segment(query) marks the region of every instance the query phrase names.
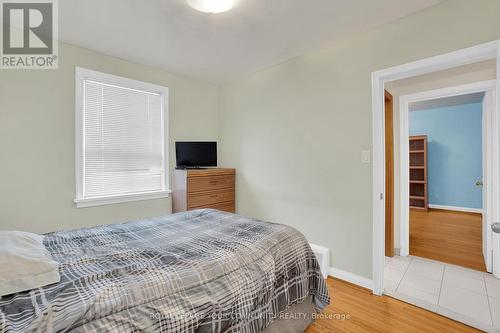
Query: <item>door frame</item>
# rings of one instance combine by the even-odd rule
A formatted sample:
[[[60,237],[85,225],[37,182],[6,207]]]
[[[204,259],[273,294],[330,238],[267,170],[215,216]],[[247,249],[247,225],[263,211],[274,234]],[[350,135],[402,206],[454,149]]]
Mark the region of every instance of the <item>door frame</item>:
[[[410,218],[409,197],[409,111],[411,103],[468,94],[484,92],[482,130],[483,141],[482,145],[483,153],[483,195],[484,199],[482,212],[483,216],[483,253],[487,270],[491,273],[492,263],[491,253],[492,249],[492,235],[490,231],[492,220],[491,216],[493,187],[493,171],[497,166],[493,152],[499,149],[498,142],[494,142],[493,137],[498,137],[498,128],[493,120],[497,118],[495,105],[497,80],[489,80],[474,83],[404,95],[399,97],[400,127],[399,143],[400,147],[400,162],[398,166],[400,173],[400,197],[398,198],[400,206],[400,256],[409,256],[409,222]]]
[[[405,64],[377,71],[372,73],[372,148],[373,152],[372,201],[373,236],[372,249],[372,265],[373,293],[377,295],[383,295],[385,251],[385,173],[384,106],[385,101],[384,94],[385,83],[424,74],[496,58],[497,62],[497,78],[500,77],[500,39],[491,42]],[[493,202],[499,202],[499,186],[493,183]],[[491,211],[493,221],[500,221],[498,208]],[[497,85],[496,98],[496,105],[500,105],[500,87]],[[495,160],[497,164],[499,152],[495,151]],[[494,173],[494,178],[498,179],[498,168]],[[499,119],[494,119],[495,124],[499,128]],[[493,141],[498,142],[498,136]]]

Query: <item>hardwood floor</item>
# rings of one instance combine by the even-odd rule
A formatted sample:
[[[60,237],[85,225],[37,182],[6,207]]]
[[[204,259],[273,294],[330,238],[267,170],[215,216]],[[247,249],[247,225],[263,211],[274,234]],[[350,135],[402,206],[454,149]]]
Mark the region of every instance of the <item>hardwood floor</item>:
[[[431,312],[386,296],[375,296],[368,290],[337,279],[328,278],[327,282],[329,287],[331,298],[331,303],[322,314],[345,314],[346,320],[334,319],[318,319],[307,328],[306,333],[341,332],[414,332],[438,333],[449,332],[481,332],[473,328]]]
[[[410,210],[410,254],[417,256],[436,260],[469,268],[481,271],[486,271],[482,251],[482,219],[480,214],[469,213],[430,209],[429,211]]]

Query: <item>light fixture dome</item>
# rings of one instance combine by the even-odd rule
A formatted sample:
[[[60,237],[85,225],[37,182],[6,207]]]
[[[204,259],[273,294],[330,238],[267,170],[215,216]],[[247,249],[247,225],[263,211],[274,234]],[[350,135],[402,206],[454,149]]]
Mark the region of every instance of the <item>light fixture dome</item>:
[[[187,0],[188,4],[193,8],[199,11],[207,13],[220,13],[225,12],[233,8],[236,0]]]

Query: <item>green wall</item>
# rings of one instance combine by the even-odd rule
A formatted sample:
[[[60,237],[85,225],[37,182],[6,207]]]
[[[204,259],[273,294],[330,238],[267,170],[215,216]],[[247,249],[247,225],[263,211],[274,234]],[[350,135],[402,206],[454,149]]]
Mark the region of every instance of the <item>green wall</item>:
[[[224,86],[221,90],[220,131],[222,164],[238,168],[237,193],[237,208],[240,213],[271,221],[289,224],[302,231],[311,242],[331,248],[331,266],[370,278],[372,271],[372,164],[361,164],[361,150],[371,150],[372,132],[371,105],[371,72],[378,70],[490,41],[500,38],[500,0],[450,0],[365,34],[343,41],[333,48],[316,51]]]
[[[75,151],[74,114],[75,66],[83,67],[169,87],[170,91],[170,147],[174,140],[218,140],[218,119],[219,87],[175,76],[161,70],[121,60],[81,48],[61,43],[59,51],[59,70],[0,70],[0,229],[12,229],[41,232],[125,221],[133,219],[170,213],[172,208],[170,198],[77,209],[73,203],[75,196]],[[171,148],[170,165],[174,166],[174,154]]]

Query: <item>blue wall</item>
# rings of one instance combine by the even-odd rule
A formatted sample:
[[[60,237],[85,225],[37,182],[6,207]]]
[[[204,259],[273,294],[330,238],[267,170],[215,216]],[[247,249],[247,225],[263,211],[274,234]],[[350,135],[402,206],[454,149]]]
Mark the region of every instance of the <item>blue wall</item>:
[[[415,111],[410,111],[409,122],[410,135],[428,135],[428,168],[429,204],[474,208],[482,208],[482,188],[476,186],[475,182],[482,179],[482,103],[470,104]]]

